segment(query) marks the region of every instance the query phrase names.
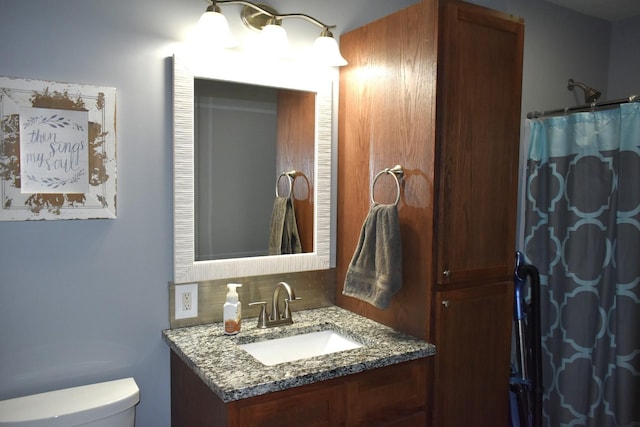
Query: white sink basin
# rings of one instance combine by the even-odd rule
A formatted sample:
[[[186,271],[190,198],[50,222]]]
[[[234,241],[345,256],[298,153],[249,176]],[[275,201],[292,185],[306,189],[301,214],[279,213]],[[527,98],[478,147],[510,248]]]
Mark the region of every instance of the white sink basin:
[[[332,330],[313,332],[287,337],[239,345],[244,350],[265,365],[270,366],[292,361],[354,349],[362,347],[362,344],[352,340]]]

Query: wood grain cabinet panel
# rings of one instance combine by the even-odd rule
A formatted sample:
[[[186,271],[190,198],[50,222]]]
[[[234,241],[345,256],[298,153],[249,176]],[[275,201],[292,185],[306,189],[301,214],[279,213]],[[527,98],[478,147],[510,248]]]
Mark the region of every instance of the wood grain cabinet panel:
[[[337,303],[352,311],[436,344],[434,381],[427,384],[430,402],[426,424],[441,427],[468,425],[498,427],[504,425],[508,396],[512,285],[514,265],[524,22],[519,18],[458,0],[426,0],[342,35],[341,50],[350,64],[340,70],[340,91],[338,163]],[[402,289],[394,296],[388,310],[382,310],[341,294],[344,278],[358,240],[360,228],[370,207],[369,192],[376,172],[399,163],[405,168],[399,212],[402,237],[403,275]],[[376,186],[376,199],[386,204],[395,199],[395,187]],[[455,301],[455,305],[445,311],[442,303]]]

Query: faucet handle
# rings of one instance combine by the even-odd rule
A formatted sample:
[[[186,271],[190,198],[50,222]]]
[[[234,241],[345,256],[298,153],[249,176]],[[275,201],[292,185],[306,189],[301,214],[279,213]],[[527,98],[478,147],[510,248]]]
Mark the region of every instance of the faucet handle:
[[[266,328],[267,326],[266,302],[264,301],[260,301],[258,302],[252,302],[248,304],[250,306],[259,305],[261,306],[260,313],[258,317],[258,322],[257,327],[260,328]]]
[[[284,301],[285,303],[285,307],[282,316],[283,319],[287,319],[291,318],[291,316],[290,303],[299,300],[303,299],[299,297],[295,297],[294,299],[290,299],[286,298]]]

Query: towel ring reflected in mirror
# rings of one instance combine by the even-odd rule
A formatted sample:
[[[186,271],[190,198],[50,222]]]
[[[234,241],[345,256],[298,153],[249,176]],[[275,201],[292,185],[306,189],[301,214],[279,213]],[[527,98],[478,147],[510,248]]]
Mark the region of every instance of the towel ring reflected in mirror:
[[[371,187],[371,200],[372,204],[376,203],[374,199],[374,191],[376,183],[379,177],[384,174],[388,174],[392,175],[394,179],[396,184],[397,194],[394,204],[397,206],[400,200],[401,194],[400,179],[402,179],[404,175],[404,171],[402,165],[397,165],[392,168],[386,168],[376,174],[374,178],[373,183]]]
[[[286,176],[288,178],[289,184],[289,192],[287,196],[285,197],[290,198],[292,197],[294,180],[298,173],[296,170],[291,170],[289,171],[283,171],[278,177],[276,181],[275,189],[275,193],[277,198],[282,197],[281,195],[280,197],[278,186],[279,188],[279,183],[281,178]]]

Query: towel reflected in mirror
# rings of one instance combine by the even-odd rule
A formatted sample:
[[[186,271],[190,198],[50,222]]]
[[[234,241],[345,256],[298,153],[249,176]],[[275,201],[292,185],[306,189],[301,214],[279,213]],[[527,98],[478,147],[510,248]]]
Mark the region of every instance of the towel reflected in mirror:
[[[271,220],[269,244],[269,255],[292,254],[302,253],[302,249],[297,226],[293,201],[290,197],[276,197],[274,201]]]

